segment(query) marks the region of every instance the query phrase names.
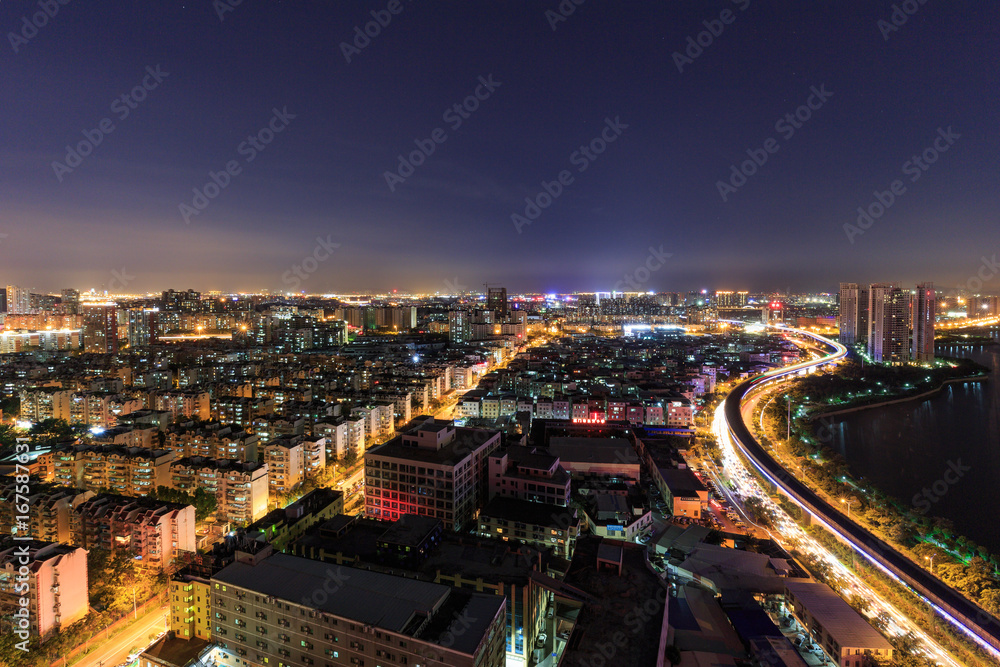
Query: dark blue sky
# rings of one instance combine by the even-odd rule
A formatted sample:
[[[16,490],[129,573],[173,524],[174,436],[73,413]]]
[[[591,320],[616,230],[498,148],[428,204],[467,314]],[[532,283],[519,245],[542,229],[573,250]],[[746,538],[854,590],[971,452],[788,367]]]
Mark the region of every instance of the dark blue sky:
[[[315,253],[318,237],[340,244],[324,262],[306,262],[300,288],[313,292],[375,289],[448,290],[450,285],[506,284],[510,290],[609,289],[648,261],[651,247],[671,255],[641,286],[658,290],[717,288],[832,290],[839,280],[933,280],[942,285],[962,285],[998,250],[1000,8],[995,3],[929,0],[885,39],[877,21],[891,21],[893,2],[584,2],[553,30],[545,10],[558,11],[559,2],[400,2],[401,11],[347,63],[340,44],[391,3],[244,1],[221,19],[211,1],[69,2],[27,39],[15,38],[39,5],[7,0],[0,5],[0,87],[4,92],[0,129],[0,281],[44,289],[101,287],[124,274],[128,289],[288,289],[290,270]],[[440,127],[446,138],[413,174],[390,190],[383,175]],[[844,227],[898,178],[906,189],[875,223],[850,241]],[[717,184],[771,137],[778,150],[724,202]],[[573,181],[519,234],[511,218],[565,169]],[[180,208],[231,160],[240,171],[188,224]],[[673,57],[725,10],[732,20],[680,73]],[[52,167],[107,117],[115,128],[70,172]],[[948,128],[958,135],[914,183],[903,165]],[[442,113],[470,96],[488,76],[501,83],[454,131]],[[833,92],[789,138],[774,123],[807,102],[812,86]],[[262,152],[239,146],[270,123],[275,107],[295,116]],[[121,97],[158,65],[167,74],[124,119]],[[592,161],[573,152],[600,136],[607,117],[628,126]]]

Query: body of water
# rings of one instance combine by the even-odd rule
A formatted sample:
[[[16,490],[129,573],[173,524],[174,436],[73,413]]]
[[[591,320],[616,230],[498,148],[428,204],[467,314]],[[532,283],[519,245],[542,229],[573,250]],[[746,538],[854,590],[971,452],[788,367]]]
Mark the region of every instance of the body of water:
[[[1000,551],[1000,393],[1000,345],[971,347],[940,347],[937,352],[941,356],[968,358],[992,369],[989,380],[974,383],[952,384],[928,399],[897,404],[843,415],[832,426],[834,448],[846,457],[852,473],[906,503],[930,508],[929,514],[951,519],[956,531],[996,553]]]

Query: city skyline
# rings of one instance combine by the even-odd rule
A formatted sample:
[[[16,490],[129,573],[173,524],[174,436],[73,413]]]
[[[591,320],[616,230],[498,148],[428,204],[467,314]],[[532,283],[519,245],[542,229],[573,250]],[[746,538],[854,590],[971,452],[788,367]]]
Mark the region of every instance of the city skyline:
[[[16,95],[0,123],[5,207],[0,254],[10,282],[52,291],[67,285],[98,288],[125,274],[133,291],[181,282],[224,291],[446,291],[445,282],[475,287],[480,275],[516,291],[607,290],[642,266],[657,266],[642,287],[694,289],[742,285],[753,290],[831,291],[845,274],[870,282],[890,274],[911,285],[931,275],[939,286],[964,286],[994,254],[982,240],[996,214],[995,72],[980,57],[997,48],[996,36],[968,28],[997,22],[997,7],[922,6],[896,27],[890,6],[847,12],[815,7],[776,10],[744,2],[670,8],[580,6],[566,16],[540,6],[437,7],[401,4],[398,15],[379,7],[264,5],[163,5],[149,9],[147,28],[135,28],[138,8],[65,6],[41,27],[24,27],[24,8],[4,5],[0,22],[13,35],[0,81]],[[289,279],[289,270],[315,259],[307,280]],[[115,58],[107,63],[92,41],[101,33]]]
[[[0,667],[317,667],[411,665],[462,667],[686,666],[965,667],[1000,663],[1000,524],[990,518],[1000,512],[1000,263],[998,259],[1000,3],[880,0],[864,3],[510,1],[506,2],[162,0],[155,2],[1,1],[0,228]]]

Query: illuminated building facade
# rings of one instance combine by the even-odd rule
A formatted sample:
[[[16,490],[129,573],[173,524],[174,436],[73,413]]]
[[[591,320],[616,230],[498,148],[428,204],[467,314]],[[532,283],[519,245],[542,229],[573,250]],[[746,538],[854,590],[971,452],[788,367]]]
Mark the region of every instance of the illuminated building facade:
[[[917,285],[912,302],[912,346],[911,359],[918,363],[934,361],[934,345],[936,306],[936,293],[933,283],[923,283]]]
[[[117,307],[113,304],[83,304],[83,347],[85,352],[92,353],[107,353],[114,354],[118,352],[118,334]]]
[[[71,515],[72,543],[89,550],[98,549],[114,552],[128,552],[142,568],[164,572],[177,562],[183,552],[196,553],[195,507],[188,505],[108,494],[101,494],[77,505]]]
[[[236,561],[212,576],[213,641],[224,648],[219,664],[231,667],[238,665],[447,665],[451,667],[501,667],[505,664],[504,641],[506,599],[498,595],[466,592],[450,586],[361,569],[342,567],[281,553],[236,554]]]
[[[394,521],[404,514],[415,514],[440,519],[448,529],[461,530],[470,524],[488,497],[487,475],[489,455],[499,446],[501,435],[499,431],[455,427],[451,423],[438,421],[431,418],[383,445],[372,448],[365,453],[365,509],[368,516]]]
[[[874,362],[896,364],[907,362],[910,357],[909,332],[910,328],[910,295],[893,283],[871,284],[869,292],[868,354]]]
[[[147,346],[156,343],[158,335],[158,309],[134,309],[128,311],[128,332],[127,336],[129,347],[136,347]]]

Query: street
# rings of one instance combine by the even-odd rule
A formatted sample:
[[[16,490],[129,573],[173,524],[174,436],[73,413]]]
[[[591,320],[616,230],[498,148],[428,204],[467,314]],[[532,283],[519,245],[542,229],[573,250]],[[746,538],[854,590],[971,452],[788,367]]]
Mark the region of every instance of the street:
[[[736,389],[740,394],[731,393],[716,409],[713,429],[722,452],[723,468],[737,488],[740,498],[756,497],[770,514],[773,523],[772,538],[788,550],[807,555],[829,568],[830,583],[846,597],[855,596],[863,597],[868,605],[864,615],[870,618],[880,616],[887,620],[888,633],[900,635],[912,632],[919,644],[916,652],[938,663],[957,667],[960,663],[932,638],[912,619],[908,618],[837,558],[830,550],[809,534],[772,498],[767,485],[762,486],[747,467],[753,465],[760,469],[761,463],[743,463],[742,455],[749,456],[747,442],[760,447],[749,433],[747,424],[751,417],[743,400],[747,385],[760,381],[758,377]],[[773,371],[762,377],[771,382],[790,379],[807,367],[819,365],[822,361],[812,360]],[[784,485],[795,485],[798,496],[812,494],[794,478],[784,479]],[[845,348],[834,342],[828,342],[836,352],[831,357],[844,353]],[[857,532],[854,524],[849,524],[836,535],[843,536],[844,530]],[[823,516],[826,526],[831,522],[829,516]],[[817,498],[816,503],[824,502]]]
[[[165,605],[149,612],[124,631],[103,644],[78,662],[75,667],[114,667],[124,662],[131,648],[136,647],[143,649],[150,643],[149,634],[158,634],[168,629],[168,622],[169,606]]]

